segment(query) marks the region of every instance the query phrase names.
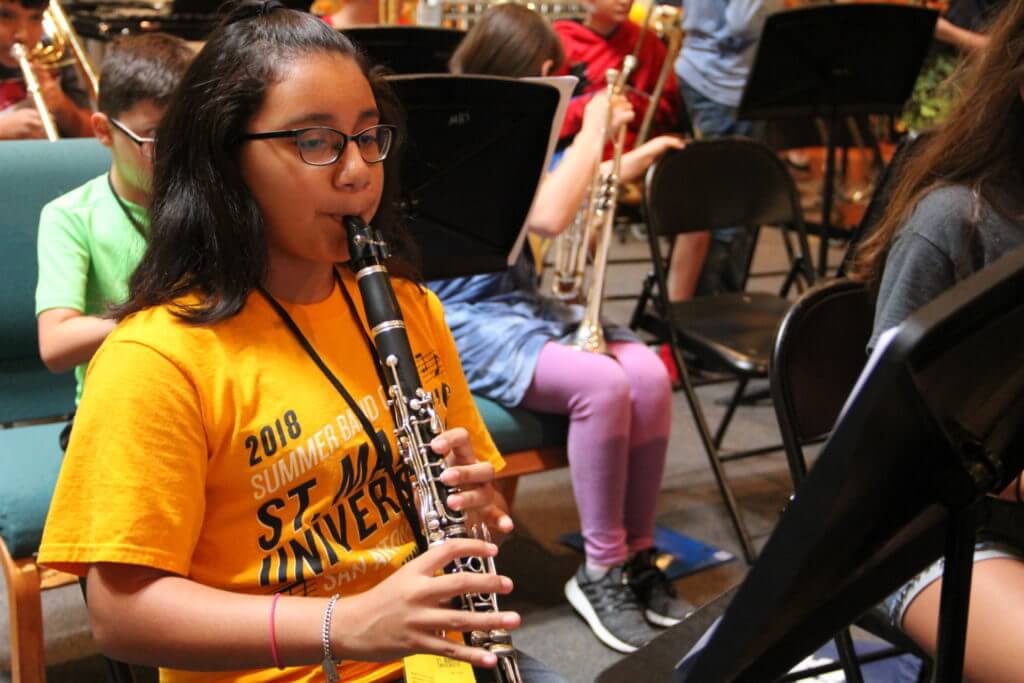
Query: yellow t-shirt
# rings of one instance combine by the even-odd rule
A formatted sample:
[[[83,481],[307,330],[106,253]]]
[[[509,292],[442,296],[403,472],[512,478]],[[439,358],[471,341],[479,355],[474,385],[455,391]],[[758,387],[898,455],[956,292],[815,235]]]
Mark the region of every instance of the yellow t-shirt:
[[[351,595],[371,588],[399,568],[416,548],[391,479],[356,417],[260,294],[253,292],[239,315],[210,326],[192,326],[177,319],[166,306],[141,311],[120,325],[95,355],[45,528],[38,561],[81,576],[97,561],[143,565],[179,574],[211,587],[252,594]],[[439,301],[432,293],[407,281],[393,280],[424,387],[433,393],[444,424],[468,429],[477,458],[504,465],[474,405]],[[370,351],[339,289],[321,303],[284,307],[395,452],[393,426]],[[160,681],[309,681],[323,679],[316,667],[210,674],[163,670]],[[401,664],[344,662],[341,679],[366,683],[393,677]],[[353,277],[346,269],[342,282],[354,299],[365,330],[361,298]]]

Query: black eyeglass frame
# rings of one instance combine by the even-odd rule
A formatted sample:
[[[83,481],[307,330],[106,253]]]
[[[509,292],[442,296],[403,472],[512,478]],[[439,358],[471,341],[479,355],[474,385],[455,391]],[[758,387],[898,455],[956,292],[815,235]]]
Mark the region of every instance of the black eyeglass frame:
[[[148,159],[152,160],[155,153],[156,137],[144,137],[140,136],[120,121],[112,117],[108,117],[109,122],[118,130],[123,133],[140,148],[140,152]],[[146,145],[148,145],[148,152]]]
[[[371,161],[366,159],[362,154],[362,148],[356,143],[357,148],[363,161],[368,164],[380,163],[386,159],[392,148],[398,127],[391,124],[375,124],[351,135],[327,126],[315,126],[297,129],[251,133],[246,133],[238,137],[238,141],[285,138],[296,138],[303,133],[314,130],[326,130],[340,135],[344,142],[338,147],[336,156],[331,161],[320,163],[314,163],[309,161],[303,156],[301,148],[298,149],[301,160],[308,165],[319,167],[334,165],[342,156],[348,144],[369,131],[380,129],[390,131],[390,136],[386,146],[379,159]]]

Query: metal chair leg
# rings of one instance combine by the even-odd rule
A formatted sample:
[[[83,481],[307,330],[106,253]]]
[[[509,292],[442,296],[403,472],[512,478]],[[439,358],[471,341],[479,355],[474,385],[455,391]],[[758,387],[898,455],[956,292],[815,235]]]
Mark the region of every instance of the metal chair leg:
[[[715,447],[707,421],[692,384],[687,369],[681,358],[679,349],[674,342],[671,346],[672,354],[688,404],[704,449],[713,472],[721,495],[728,511],[746,560],[749,564],[753,564],[756,556],[752,540],[744,523],[733,492],[728,483],[717,448]]]
[[[837,651],[847,683],[863,683],[863,679],[850,632],[848,628],[845,628],[836,635],[835,640]]]
[[[736,409],[743,396],[743,393],[749,381],[747,377],[740,377],[737,383],[737,386],[713,437],[713,443],[717,451],[721,448],[722,443],[726,431],[734,415]]]

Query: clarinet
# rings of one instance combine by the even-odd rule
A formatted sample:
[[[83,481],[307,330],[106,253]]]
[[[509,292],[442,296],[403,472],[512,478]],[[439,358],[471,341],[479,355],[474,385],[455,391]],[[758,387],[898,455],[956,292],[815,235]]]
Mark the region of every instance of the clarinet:
[[[412,474],[412,485],[419,519],[427,546],[431,547],[453,538],[475,537],[491,540],[485,525],[467,531],[465,513],[451,509],[447,503],[449,495],[459,490],[441,483],[440,477],[445,469],[444,457],[435,453],[428,444],[445,429],[435,409],[432,394],[423,388],[413,357],[404,322],[384,262],[390,255],[389,249],[379,232],[357,217],[344,217],[350,256],[349,266],[355,272],[373,344],[376,349],[388,395],[388,405],[394,419],[396,440],[400,455]],[[466,634],[467,643],[475,647],[481,647],[496,655],[497,665],[494,675],[498,683],[523,683],[509,632],[502,628],[489,631],[474,631]],[[459,599],[461,609],[474,612],[498,612],[497,600],[495,594],[463,594]],[[493,558],[459,558],[446,568],[446,572],[496,573]]]

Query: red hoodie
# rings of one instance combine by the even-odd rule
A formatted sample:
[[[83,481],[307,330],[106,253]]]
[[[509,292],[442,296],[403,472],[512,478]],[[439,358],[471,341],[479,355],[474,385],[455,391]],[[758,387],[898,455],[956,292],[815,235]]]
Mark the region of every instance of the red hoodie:
[[[630,21],[623,22],[610,36],[604,37],[576,21],[563,20],[552,23],[561,40],[566,60],[558,75],[572,74],[583,77],[581,94],[571,101],[560,135],[563,142],[572,137],[581,129],[584,108],[594,93],[606,88],[605,72],[610,68],[621,69],[625,56],[632,54],[640,34],[641,28]],[[638,64],[629,80],[630,89],[627,94],[635,110],[635,116],[626,133],[625,150],[631,150],[666,56],[666,46],[648,29],[637,57]],[[658,132],[673,128],[678,122],[680,103],[678,87],[675,74],[670,72],[659,100],[650,138]],[[605,149],[605,159],[611,155],[610,146]]]
[[[20,102],[27,97],[27,93],[24,83],[21,79],[20,72],[8,74],[4,68],[0,66],[0,112]]]

